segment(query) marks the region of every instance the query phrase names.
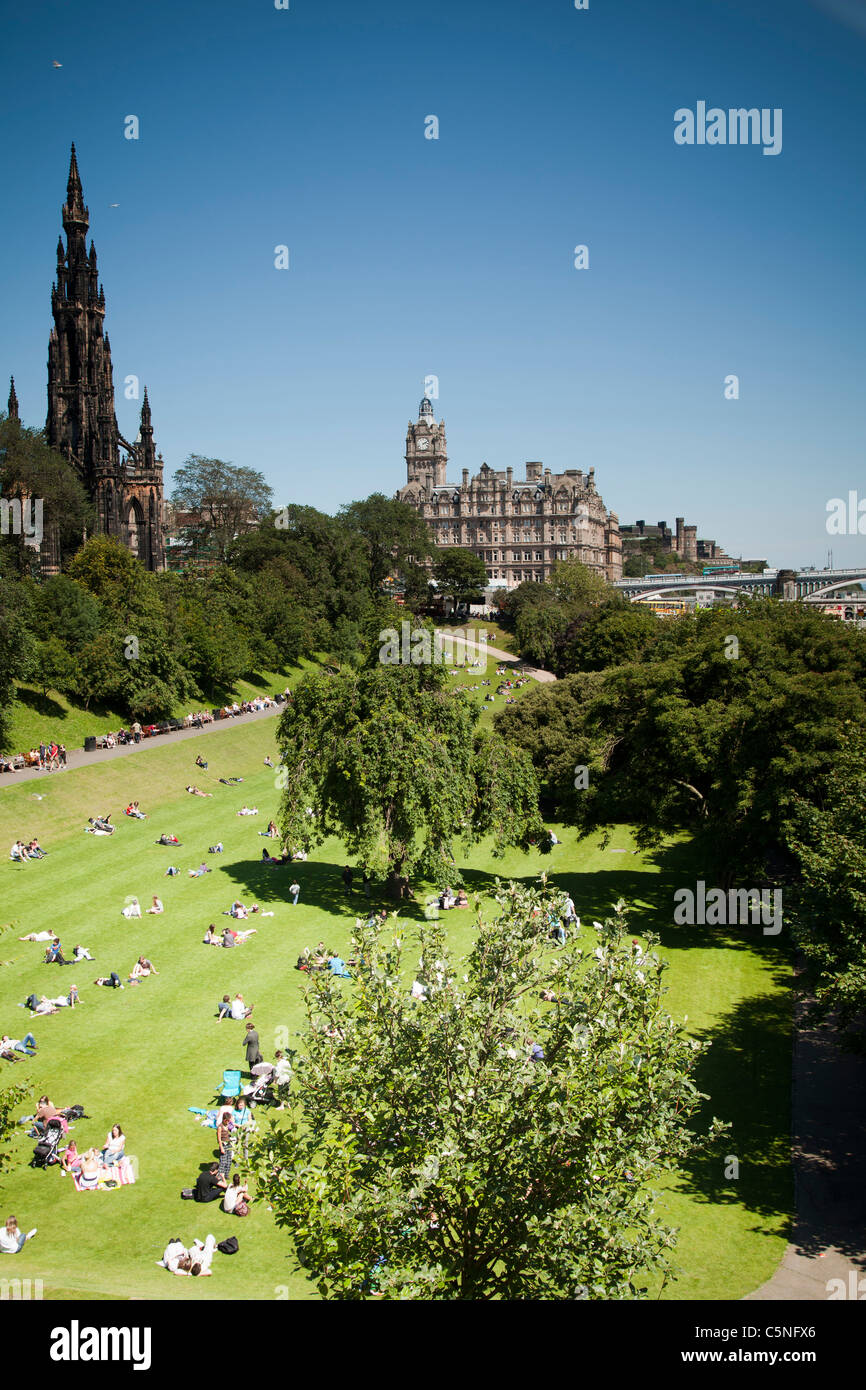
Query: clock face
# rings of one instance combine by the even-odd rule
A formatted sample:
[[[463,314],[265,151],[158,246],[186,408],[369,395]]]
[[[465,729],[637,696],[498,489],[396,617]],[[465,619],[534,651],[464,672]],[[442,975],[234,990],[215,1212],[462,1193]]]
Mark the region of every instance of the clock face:
[[[418,450],[426,450],[429,446],[429,439],[425,437],[420,437],[416,442],[416,446]]]

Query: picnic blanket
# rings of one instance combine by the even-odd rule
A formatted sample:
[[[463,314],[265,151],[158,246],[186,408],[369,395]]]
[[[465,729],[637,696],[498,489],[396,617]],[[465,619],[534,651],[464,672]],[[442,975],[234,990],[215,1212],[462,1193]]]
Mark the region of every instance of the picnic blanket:
[[[214,1108],[206,1109],[191,1106],[187,1109],[192,1113],[203,1117],[199,1123],[204,1127],[216,1128],[216,1122],[219,1110]],[[232,1117],[235,1126],[249,1123],[252,1118],[252,1111],[248,1108],[243,1110],[232,1110]]]
[[[135,1175],[136,1160],[130,1156],[122,1159],[119,1164],[112,1167],[100,1165],[96,1188],[82,1186],[79,1173],[73,1172],[73,1180],[77,1191],[96,1191],[115,1190],[120,1187],[133,1184],[136,1180]]]

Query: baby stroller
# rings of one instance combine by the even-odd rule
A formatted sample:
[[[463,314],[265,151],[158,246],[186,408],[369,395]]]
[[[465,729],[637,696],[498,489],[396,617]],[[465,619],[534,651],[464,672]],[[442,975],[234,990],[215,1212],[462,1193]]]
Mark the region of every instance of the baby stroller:
[[[56,1117],[47,1121],[45,1133],[34,1148],[30,1166],[43,1169],[60,1162],[58,1152],[63,1134],[63,1128],[60,1119]]]
[[[252,1084],[244,1089],[244,1094],[249,1104],[253,1105],[260,1104],[266,1105],[276,1103],[272,1087],[275,1069],[271,1064],[263,1062],[255,1064],[252,1068]]]

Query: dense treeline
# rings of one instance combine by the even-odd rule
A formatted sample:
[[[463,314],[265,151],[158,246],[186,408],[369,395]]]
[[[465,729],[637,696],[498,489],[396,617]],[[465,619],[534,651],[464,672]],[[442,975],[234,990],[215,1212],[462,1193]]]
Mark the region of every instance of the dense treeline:
[[[427,576],[420,562],[430,549],[426,528],[411,508],[380,495],[345,506],[336,518],[302,506],[285,507],[228,546],[228,560],[208,573],[149,573],[121,544],[100,535],[84,542],[66,527],[61,574],[40,580],[33,547],[13,534],[0,539],[0,749],[5,747],[9,709],[19,683],[27,682],[71,696],[88,707],[104,705],[141,720],[163,718],[186,702],[220,700],[242,679],[263,671],[279,672],[313,655],[340,663],[361,661],[381,627],[394,621],[392,605],[382,596],[382,581],[394,567],[406,577],[408,605],[427,601]],[[83,501],[74,526],[90,516]],[[30,431],[35,454],[44,447]],[[54,513],[54,503],[46,500],[46,514]]]
[[[643,848],[656,847],[669,835],[685,832],[693,837],[707,883],[723,885],[785,884],[786,921],[796,924],[822,1011],[841,1006],[848,1021],[866,1006],[866,853],[864,739],[861,731],[866,725],[866,635],[798,604],[758,600],[666,621],[603,601],[575,616],[560,631],[557,665],[569,673],[555,685],[542,686],[497,717],[496,728],[532,757],[546,809],[574,824],[582,836],[628,822]]]

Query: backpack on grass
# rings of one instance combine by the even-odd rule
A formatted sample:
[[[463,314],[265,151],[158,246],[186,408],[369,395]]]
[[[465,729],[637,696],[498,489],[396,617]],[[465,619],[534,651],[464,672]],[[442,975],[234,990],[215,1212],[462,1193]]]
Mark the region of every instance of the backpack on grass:
[[[217,1244],[217,1249],[225,1254],[233,1254],[238,1252],[239,1248],[239,1243],[236,1237],[230,1236]]]

